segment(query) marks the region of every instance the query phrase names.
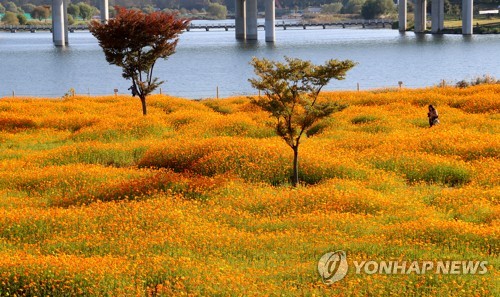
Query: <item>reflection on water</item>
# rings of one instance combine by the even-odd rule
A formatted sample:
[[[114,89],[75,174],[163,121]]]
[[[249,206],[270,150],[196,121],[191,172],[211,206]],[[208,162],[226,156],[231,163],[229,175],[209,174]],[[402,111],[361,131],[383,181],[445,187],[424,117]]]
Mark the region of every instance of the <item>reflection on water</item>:
[[[251,50],[255,50],[259,48],[260,44],[261,43],[257,40],[235,40],[237,47],[238,50],[247,51]]]
[[[325,30],[318,28],[305,30],[299,29],[276,30],[276,43],[265,42],[264,31],[259,31],[259,41],[235,41],[233,31],[193,31],[182,34],[176,53],[165,61],[158,61],[154,74],[166,82],[162,87],[164,93],[191,98],[213,97],[218,86],[221,96],[254,93],[247,80],[254,75],[249,63],[253,56],[282,60],[284,56],[296,57],[320,63],[333,58],[354,60],[359,64],[350,71],[345,81],[333,81],[326,89],[355,89],[358,82],[362,88],[396,87],[399,80],[409,87],[421,87],[437,84],[443,79],[451,82],[486,74],[500,77],[500,38],[496,35],[487,36],[435,35],[415,34],[410,32],[400,33],[396,30],[378,29],[331,29]],[[111,94],[116,87],[120,93],[126,93],[130,83],[122,78],[120,68],[107,63],[97,42],[89,32],[78,32],[69,35],[70,46],[66,47],[53,47],[50,32],[34,33],[0,33],[0,96],[6,96],[14,90],[17,94],[59,97],[73,87],[78,93]]]

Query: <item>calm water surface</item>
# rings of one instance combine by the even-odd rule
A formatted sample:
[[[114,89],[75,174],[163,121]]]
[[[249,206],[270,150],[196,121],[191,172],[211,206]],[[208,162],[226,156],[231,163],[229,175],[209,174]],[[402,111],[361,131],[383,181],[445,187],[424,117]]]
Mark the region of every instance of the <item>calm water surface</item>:
[[[248,78],[253,76],[253,70],[248,63],[253,56],[280,59],[285,55],[310,60],[318,64],[332,58],[353,60],[360,63],[349,72],[346,81],[332,81],[326,89],[355,89],[359,82],[361,89],[397,86],[399,80],[409,87],[433,86],[443,79],[452,82],[485,74],[500,77],[500,35],[488,35],[465,37],[460,35],[434,36],[429,35],[419,36],[412,33],[401,34],[395,30],[381,29],[364,30],[360,29],[296,29],[276,30],[277,40],[274,44],[264,42],[264,31],[259,31],[259,42],[237,42],[234,38],[234,31],[187,32],[182,35],[176,53],[167,60],[158,61],[154,74],[166,82],[162,86],[163,93],[190,98],[215,97],[217,86],[221,96],[255,93],[248,82]],[[18,95],[61,97],[72,87],[79,93],[95,95],[111,94],[116,87],[120,93],[126,93],[130,83],[121,77],[121,68],[107,63],[96,39],[88,32],[69,33],[70,46],[63,48],[54,48],[50,33],[2,33],[0,35],[0,96],[11,95],[13,90]]]

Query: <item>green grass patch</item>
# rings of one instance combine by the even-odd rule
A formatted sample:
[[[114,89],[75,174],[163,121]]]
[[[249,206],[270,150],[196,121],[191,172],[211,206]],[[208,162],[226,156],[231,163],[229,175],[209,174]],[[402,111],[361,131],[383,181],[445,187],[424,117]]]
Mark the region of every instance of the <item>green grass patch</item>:
[[[147,146],[135,146],[127,147],[123,145],[110,145],[95,143],[87,143],[83,144],[77,144],[59,148],[50,152],[47,157],[42,158],[39,162],[41,166],[46,166],[57,165],[57,166],[82,163],[118,167],[122,167],[131,166],[137,163],[142,157],[147,150]]]
[[[216,112],[224,115],[229,114],[230,114],[233,112],[230,108],[226,106],[222,106],[221,103],[223,103],[223,101],[217,100],[205,100],[201,101],[203,104],[211,109]]]
[[[471,173],[465,168],[459,166],[448,164],[427,164],[421,160],[414,160],[410,158],[400,158],[396,159],[380,160],[371,161],[375,168],[395,172],[404,175],[407,180],[411,183],[423,181],[431,184],[434,183],[450,186],[460,186],[468,183],[471,179]]]
[[[378,117],[371,115],[359,115],[361,116],[357,116],[351,119],[351,123],[357,125],[361,124],[365,124],[374,122],[378,120]]]

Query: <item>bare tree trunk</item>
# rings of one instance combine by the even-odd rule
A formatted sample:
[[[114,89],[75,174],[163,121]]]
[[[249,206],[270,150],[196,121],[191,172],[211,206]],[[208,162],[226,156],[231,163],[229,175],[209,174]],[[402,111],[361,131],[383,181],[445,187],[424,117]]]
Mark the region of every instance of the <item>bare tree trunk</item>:
[[[141,102],[142,106],[143,114],[144,116],[147,115],[146,99],[145,97],[140,97]]]
[[[293,166],[293,170],[292,185],[296,188],[299,182],[298,167],[298,146],[295,146],[292,148],[294,152]]]

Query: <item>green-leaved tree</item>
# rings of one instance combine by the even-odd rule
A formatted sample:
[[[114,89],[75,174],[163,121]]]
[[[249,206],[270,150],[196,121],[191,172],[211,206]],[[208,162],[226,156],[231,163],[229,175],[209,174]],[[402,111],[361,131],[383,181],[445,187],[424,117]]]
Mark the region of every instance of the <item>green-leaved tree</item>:
[[[79,16],[84,20],[92,19],[90,18],[96,13],[97,9],[97,8],[92,6],[88,4],[83,2],[79,2],[78,4],[79,8]]]
[[[276,132],[292,149],[294,154],[293,165],[292,185],[297,186],[299,182],[298,154],[301,137],[312,127],[315,122],[345,108],[346,106],[318,98],[322,88],[328,84],[331,79],[341,80],[345,78],[346,72],[356,65],[350,60],[339,61],[333,59],[328,61],[323,65],[315,65],[311,62],[293,58],[285,57],[285,62],[280,62],[254,58],[251,63],[258,78],[249,79],[252,86],[265,94],[251,101],[276,119]]]
[[[73,17],[75,19],[79,17],[80,17],[80,6],[72,3],[69,3],[68,7],[67,8],[67,13]]]
[[[227,16],[227,7],[221,4],[217,3],[211,3],[211,1],[208,5],[207,12],[210,16],[216,19],[225,19]]]
[[[23,14],[17,14],[18,21],[20,25],[23,25],[27,24],[28,21],[26,16]]]
[[[162,82],[153,76],[153,71],[156,61],[161,58],[166,59],[174,53],[178,41],[178,37],[189,24],[189,20],[177,18],[175,14],[157,12],[146,14],[139,10],[132,10],[116,7],[117,16],[104,24],[94,20],[89,26],[89,30],[97,39],[104,52],[107,62],[123,68],[122,77],[132,80],[132,94],[138,96],[142,102],[143,115],[147,115],[146,102],[146,97],[156,89]]]
[[[381,16],[382,15],[395,11],[395,5],[393,1],[391,0],[367,0],[363,5],[362,7],[361,14],[364,19],[373,19]]]
[[[321,12],[327,14],[339,14],[343,6],[341,2],[335,2],[333,3],[321,5]]]

